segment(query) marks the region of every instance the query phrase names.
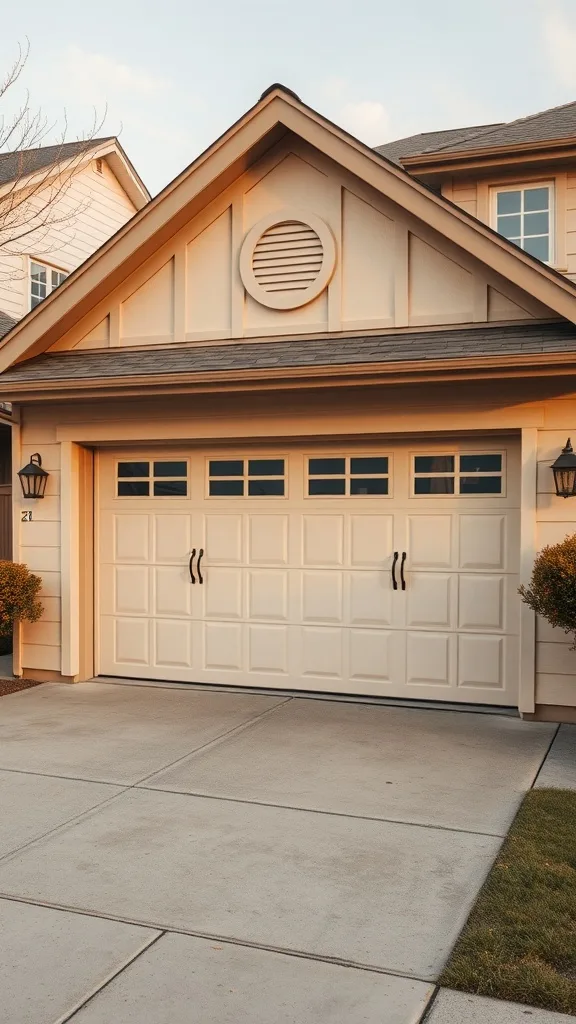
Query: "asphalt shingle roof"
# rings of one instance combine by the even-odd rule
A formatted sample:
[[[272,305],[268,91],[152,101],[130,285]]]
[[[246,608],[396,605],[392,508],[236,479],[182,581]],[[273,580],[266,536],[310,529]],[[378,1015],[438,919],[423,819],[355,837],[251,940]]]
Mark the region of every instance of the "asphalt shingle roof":
[[[476,134],[478,131],[500,127],[500,124],[476,126],[436,131],[424,132],[375,147],[375,151],[393,162],[401,165],[402,159],[408,157],[426,152],[435,152],[438,148],[467,139],[471,133]]]
[[[2,310],[0,310],[0,338],[2,338],[15,326],[18,321],[14,318]]]
[[[89,150],[106,142],[112,141],[113,137],[104,137],[96,139],[84,140],[24,150],[8,153],[0,153],[0,186],[7,184],[22,177],[39,171],[59,163],[69,161]]]
[[[462,141],[455,140],[438,146],[437,151],[448,151],[453,152],[479,148],[497,147],[567,138],[576,138],[576,100],[499,126],[489,127],[479,131]]]
[[[559,352],[576,352],[576,326],[566,322],[552,322],[493,327],[484,327],[355,337],[200,346],[138,351],[129,349],[46,354],[10,368],[0,375],[0,398],[3,384],[56,382],[172,375],[188,375],[273,368],[294,368],[404,362],[416,360],[453,360],[478,356],[524,355]]]

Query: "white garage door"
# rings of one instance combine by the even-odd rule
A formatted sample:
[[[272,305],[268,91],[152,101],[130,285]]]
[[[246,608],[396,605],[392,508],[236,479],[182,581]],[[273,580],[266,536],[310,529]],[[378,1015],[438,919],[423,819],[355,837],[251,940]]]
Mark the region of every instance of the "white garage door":
[[[200,452],[189,449],[100,453],[99,575],[100,674],[140,678],[303,689],[412,698],[514,705],[517,701],[519,608],[517,595],[519,531],[517,447],[484,439],[484,443],[385,445],[315,451],[259,450]]]

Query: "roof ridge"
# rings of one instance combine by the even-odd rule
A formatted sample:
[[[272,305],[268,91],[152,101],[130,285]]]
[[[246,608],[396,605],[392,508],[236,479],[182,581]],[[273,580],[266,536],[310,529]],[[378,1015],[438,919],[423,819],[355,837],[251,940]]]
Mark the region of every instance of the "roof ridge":
[[[86,145],[86,148],[109,141],[116,140],[116,135],[94,138],[85,140],[80,139],[67,142],[56,142],[41,146],[11,150],[4,152],[0,152],[0,160],[4,159],[8,159],[19,153],[33,153],[51,149],[59,149],[63,150],[75,146]]]
[[[576,106],[576,101],[569,101],[569,102],[550,107],[532,114],[517,118],[507,122],[502,122],[498,125],[488,126],[488,130],[484,132],[481,131],[459,140],[463,142],[476,137],[488,135],[500,128],[507,128],[532,121],[544,115],[552,113],[572,106]],[[455,149],[457,144],[452,144],[448,143],[437,148],[434,152],[438,152],[446,150]]]

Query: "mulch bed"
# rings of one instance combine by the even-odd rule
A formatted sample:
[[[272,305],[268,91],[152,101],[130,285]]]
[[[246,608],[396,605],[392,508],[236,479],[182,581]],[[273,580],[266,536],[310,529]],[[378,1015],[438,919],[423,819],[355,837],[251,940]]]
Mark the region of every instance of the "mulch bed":
[[[27,679],[0,679],[0,697],[22,690],[42,684],[38,681]]]
[[[558,789],[539,789],[528,793],[440,980],[440,984],[457,990],[521,1003],[557,1012],[576,1015],[576,792]]]

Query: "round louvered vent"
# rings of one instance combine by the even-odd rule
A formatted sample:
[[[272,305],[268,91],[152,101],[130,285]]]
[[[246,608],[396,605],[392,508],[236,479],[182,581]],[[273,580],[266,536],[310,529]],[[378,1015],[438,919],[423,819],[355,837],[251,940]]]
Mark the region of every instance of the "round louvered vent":
[[[319,237],[312,227],[298,221],[287,221],[275,225],[263,233],[255,246],[252,257],[252,268],[254,276],[265,292],[275,292],[300,291],[308,288],[316,279],[321,271],[323,259],[323,247]]]
[[[289,309],[303,305],[317,296],[327,286],[334,269],[336,253],[334,239],[327,225],[313,214],[285,210],[266,218],[253,227],[244,241],[240,255],[240,273],[246,289],[259,303],[277,309]]]

